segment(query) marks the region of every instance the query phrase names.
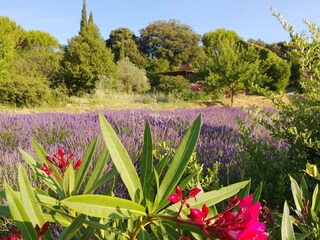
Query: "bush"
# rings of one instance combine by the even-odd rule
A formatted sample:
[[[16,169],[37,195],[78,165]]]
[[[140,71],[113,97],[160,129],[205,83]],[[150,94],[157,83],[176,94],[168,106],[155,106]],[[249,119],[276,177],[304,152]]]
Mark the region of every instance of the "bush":
[[[42,105],[44,103],[50,103],[52,100],[52,96],[51,91],[48,86],[44,79],[40,78],[32,78],[21,76],[16,76],[18,77],[13,77],[6,79],[0,81],[0,93],[1,91],[0,99],[0,103],[6,105],[18,107],[33,107]]]
[[[182,92],[187,89],[189,89],[189,85],[190,85],[188,80],[181,76],[161,76],[160,78],[160,82],[158,86],[158,90],[166,94],[174,94],[176,95]]]
[[[129,58],[124,58],[118,62],[119,77],[118,78],[118,87],[122,90],[126,92],[135,92],[139,93],[148,91],[150,89],[150,85],[146,76],[146,74],[145,70],[141,69],[140,69],[130,62]]]

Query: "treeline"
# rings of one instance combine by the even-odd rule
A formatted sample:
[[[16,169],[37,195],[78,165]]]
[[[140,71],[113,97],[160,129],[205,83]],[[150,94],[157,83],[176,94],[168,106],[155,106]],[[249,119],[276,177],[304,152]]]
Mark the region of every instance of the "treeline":
[[[84,0],[79,33],[70,39],[65,46],[60,45],[56,39],[48,33],[39,31],[26,31],[7,17],[0,17],[0,89],[2,93],[0,97],[0,103],[18,106],[36,106],[44,103],[51,104],[73,95],[80,96],[93,93],[97,90],[140,93],[149,91],[175,95],[186,100],[207,97],[216,97],[223,93],[230,96],[232,106],[233,98],[239,91],[256,94],[262,89],[266,89],[278,92],[284,92],[289,88],[293,90],[299,90],[299,81],[300,77],[298,59],[291,59],[287,53],[292,50],[283,43],[267,44],[260,40],[253,40],[245,41],[233,31],[221,29],[200,36],[190,26],[183,24],[176,20],[162,21],[154,21],[140,31],[140,36],[136,36],[129,28],[121,28],[111,31],[108,39],[103,39],[94,21],[92,12],[87,16],[86,4]],[[195,73],[188,78],[180,76],[166,76],[158,73],[178,70],[184,63],[192,67]],[[202,91],[192,91],[189,83],[197,83]]]

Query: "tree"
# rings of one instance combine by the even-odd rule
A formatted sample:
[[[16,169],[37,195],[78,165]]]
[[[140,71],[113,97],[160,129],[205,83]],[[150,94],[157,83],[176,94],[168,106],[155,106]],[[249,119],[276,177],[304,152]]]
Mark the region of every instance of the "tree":
[[[113,55],[110,49],[106,48],[105,44],[101,36],[98,28],[94,23],[92,13],[90,13],[89,20],[78,36],[73,37],[68,43],[64,52],[64,57],[61,64],[62,68],[61,69],[64,82],[69,91],[69,94],[74,95],[93,92],[97,81],[101,76],[112,77],[116,76],[116,66],[113,60]]]
[[[208,74],[206,79],[209,89],[219,91],[226,89],[231,98],[230,106],[233,106],[234,98],[235,94],[242,90],[248,90],[252,85],[257,84],[261,86],[261,83],[267,81],[268,79],[265,75],[261,73],[261,62],[258,53],[253,47],[242,44],[235,43],[231,41],[223,41],[216,45],[216,49],[209,49],[208,52],[209,57],[206,66],[206,70]]]
[[[87,17],[86,4],[86,0],[83,0],[83,4],[81,18],[80,25],[80,29],[79,33],[81,34],[83,31],[87,26]]]
[[[139,50],[138,45],[139,39],[132,31],[127,28],[119,28],[110,32],[109,38],[106,41],[106,45],[111,49],[114,55],[115,59],[116,63],[117,62],[125,57],[128,57],[132,63],[139,67],[145,67],[146,63],[145,59]]]
[[[235,31],[223,29],[224,28],[219,28],[221,29],[218,29],[213,32],[213,31],[206,33],[203,35],[202,39],[203,47],[204,45],[206,51],[208,51],[211,49],[217,49],[223,42],[227,41],[234,44],[244,40],[235,32]]]
[[[25,32],[25,38],[21,44],[21,47],[17,50],[15,55],[11,62],[10,70],[11,74],[22,75],[32,77],[43,77],[52,81],[55,74],[58,70],[60,60],[62,55],[59,43],[53,36],[46,32],[32,30]]]
[[[155,21],[151,23],[145,28],[141,30],[140,42],[140,46],[143,53],[148,57],[153,57],[159,59],[166,59],[169,63],[171,69],[179,68],[183,63],[187,63],[191,65],[195,62],[200,52],[202,51],[199,45],[201,39],[199,35],[193,31],[191,27],[187,25],[183,24],[176,20],[162,21]]]
[[[25,32],[22,28],[22,27],[16,24],[16,22],[11,20],[7,17],[0,16],[0,35],[4,36],[8,42],[8,43],[12,49],[13,50],[18,49],[25,38]]]
[[[118,86],[119,86],[121,90],[123,90],[128,93],[133,92],[139,93],[148,91],[150,89],[150,85],[146,76],[146,73],[144,69],[140,69],[130,62],[129,58],[125,57],[125,58],[120,60],[118,63],[118,70],[119,74],[118,79]]]
[[[6,71],[8,64],[8,49],[7,45],[8,45],[4,37],[0,34],[0,80],[3,77]]]

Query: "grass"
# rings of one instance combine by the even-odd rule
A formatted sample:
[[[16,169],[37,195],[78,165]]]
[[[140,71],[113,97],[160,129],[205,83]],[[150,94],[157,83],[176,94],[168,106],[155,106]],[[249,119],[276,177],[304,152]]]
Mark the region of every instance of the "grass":
[[[161,109],[166,110],[182,108],[200,108],[210,106],[222,107],[223,106],[230,106],[230,98],[222,98],[211,101],[184,101],[176,99],[171,96],[167,97],[163,95],[137,94],[113,93],[105,94],[101,92],[97,92],[95,95],[80,98],[78,97],[70,97],[67,102],[58,104],[54,106],[44,105],[40,107],[32,108],[15,108],[3,106],[0,105],[0,112],[26,113],[47,112],[62,112],[75,113],[86,112],[104,109],[114,109],[118,110],[123,109]],[[239,95],[234,98],[234,107],[244,107],[254,105],[268,107],[273,107],[272,101],[263,96]],[[289,101],[286,97],[284,101]]]

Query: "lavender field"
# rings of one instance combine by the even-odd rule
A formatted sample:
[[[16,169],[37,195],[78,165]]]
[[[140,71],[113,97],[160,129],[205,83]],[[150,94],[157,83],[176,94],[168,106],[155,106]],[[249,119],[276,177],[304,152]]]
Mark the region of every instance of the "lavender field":
[[[237,142],[238,136],[236,120],[236,115],[244,119],[246,115],[240,108],[200,108],[202,109],[161,110],[110,110],[102,112],[113,127],[133,160],[138,161],[141,151],[143,136],[143,132],[146,119],[148,119],[151,125],[154,142],[158,143],[164,140],[170,147],[177,148],[188,127],[201,112],[203,120],[201,132],[196,151],[198,160],[206,167],[211,167],[214,162],[220,162],[225,166],[237,167],[237,154],[239,150]],[[31,138],[42,144],[50,156],[61,146],[67,152],[74,152],[77,158],[81,158],[87,146],[91,140],[97,136],[100,140],[100,150],[103,145],[101,139],[98,118],[98,112],[91,112],[78,114],[56,113],[18,114],[4,113],[0,114],[0,152],[1,175],[5,177],[8,182],[14,181],[15,170],[19,162],[24,162],[19,151],[20,148],[32,154]]]

